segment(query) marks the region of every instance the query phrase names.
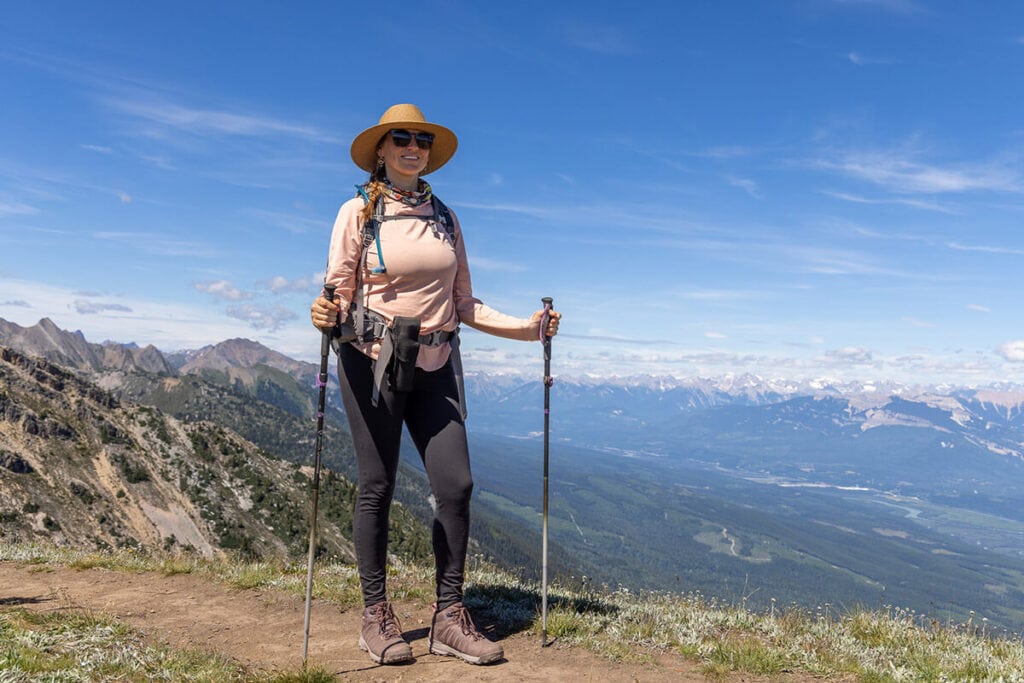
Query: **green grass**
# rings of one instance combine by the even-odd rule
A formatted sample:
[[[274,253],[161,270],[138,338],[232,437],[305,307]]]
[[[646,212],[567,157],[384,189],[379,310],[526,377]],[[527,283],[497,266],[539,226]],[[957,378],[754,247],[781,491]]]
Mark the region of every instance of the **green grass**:
[[[0,611],[0,670],[5,680],[102,681],[243,681],[254,680],[235,664],[215,654],[188,650],[174,650],[146,645],[140,636],[121,624],[80,613],[62,612],[36,614],[20,609]]]
[[[722,679],[732,672],[772,677],[793,670],[821,677],[869,682],[896,681],[1024,681],[1024,643],[1019,635],[992,632],[984,620],[948,624],[899,608],[838,611],[827,605],[817,610],[775,608],[758,612],[695,594],[639,593],[597,585],[585,578],[551,583],[546,627],[549,638],[590,650],[614,661],[651,662],[660,653],[674,652],[698,663],[709,680]],[[307,681],[332,680],[322,672],[279,674],[273,679],[258,679],[215,655],[148,648],[123,626],[81,615],[35,617],[21,610],[0,611],[4,647],[0,648],[0,672],[8,668],[40,676],[63,672],[46,680],[181,680],[242,680]],[[195,573],[240,590],[259,588],[304,593],[305,565],[253,563],[140,554],[136,552],[87,553],[41,546],[0,545],[0,559],[30,563],[39,572],[51,566],[96,567],[132,572]],[[538,585],[515,577],[478,558],[470,558],[465,599],[478,625],[492,625],[499,638],[522,632],[540,638],[542,628]],[[315,571],[314,594],[345,609],[360,605],[358,578],[352,566],[320,563]],[[433,567],[396,564],[389,569],[389,586],[394,598],[428,604],[433,598]],[[73,677],[84,661],[97,678]],[[132,648],[130,657],[117,653],[124,647]]]

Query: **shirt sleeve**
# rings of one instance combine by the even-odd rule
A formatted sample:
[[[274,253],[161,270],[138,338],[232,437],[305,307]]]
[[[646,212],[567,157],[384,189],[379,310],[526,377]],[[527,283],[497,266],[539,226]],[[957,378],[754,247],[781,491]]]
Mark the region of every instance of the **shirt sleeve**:
[[[336,286],[336,297],[340,298],[340,311],[347,311],[353,300],[358,271],[361,267],[362,243],[360,212],[363,204],[362,198],[356,197],[342,205],[337,215],[332,232],[329,249],[325,283]]]
[[[500,337],[524,341],[537,340],[539,333],[539,323],[535,323],[527,318],[519,318],[501,313],[485,304],[473,295],[471,279],[464,239],[458,219],[452,216],[455,224],[457,269],[453,289],[455,306],[460,321],[477,330]]]

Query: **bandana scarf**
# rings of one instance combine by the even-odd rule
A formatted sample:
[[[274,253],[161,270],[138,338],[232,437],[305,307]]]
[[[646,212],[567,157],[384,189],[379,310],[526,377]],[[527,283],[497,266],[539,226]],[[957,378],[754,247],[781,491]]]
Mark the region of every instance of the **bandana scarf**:
[[[385,178],[382,182],[385,196],[391,199],[412,207],[420,206],[431,201],[432,193],[430,185],[424,180],[420,178],[417,190],[413,191],[406,191],[396,187]]]

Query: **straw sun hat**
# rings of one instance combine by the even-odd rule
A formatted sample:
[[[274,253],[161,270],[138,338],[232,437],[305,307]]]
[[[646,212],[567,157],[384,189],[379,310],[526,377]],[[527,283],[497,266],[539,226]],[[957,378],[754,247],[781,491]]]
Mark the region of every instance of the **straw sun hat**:
[[[429,162],[421,175],[425,175],[436,170],[445,164],[454,155],[458,143],[457,138],[451,130],[440,125],[427,122],[422,112],[417,106],[410,104],[397,104],[390,107],[381,117],[377,125],[368,128],[355,137],[351,146],[351,156],[354,162],[359,168],[372,173],[377,163],[377,147],[382,137],[391,129],[412,129],[432,133],[436,136],[429,154]]]

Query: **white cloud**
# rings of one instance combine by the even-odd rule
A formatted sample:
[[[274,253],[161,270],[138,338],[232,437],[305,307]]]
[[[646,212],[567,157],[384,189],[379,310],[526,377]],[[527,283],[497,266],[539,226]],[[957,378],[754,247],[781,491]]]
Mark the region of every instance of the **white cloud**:
[[[1018,363],[1024,363],[1024,340],[1016,340],[1002,343],[995,352],[1009,362]]]
[[[902,320],[908,324],[915,327],[924,328],[931,328],[936,326],[932,323],[914,318],[910,317],[903,317]]]
[[[123,204],[127,204],[132,202],[132,197],[128,193],[121,191],[118,192],[118,197]]]
[[[91,342],[107,339],[123,342],[135,342],[141,345],[152,344],[163,351],[194,349],[239,336],[239,324],[216,306],[209,307],[175,303],[166,303],[143,296],[136,298],[129,296],[107,297],[106,305],[119,305],[132,311],[107,309],[104,315],[92,314],[87,306],[83,314],[67,303],[82,298],[82,293],[46,282],[15,279],[0,274],[0,290],[12,300],[0,302],[0,317],[25,327],[35,325],[43,317],[51,318],[60,328],[81,331]],[[319,342],[317,332],[308,323],[276,328],[250,328],[250,338],[297,359],[315,361],[319,355]]]
[[[200,282],[192,284],[196,290],[210,295],[219,298],[232,301],[237,301],[251,299],[254,295],[250,292],[246,292],[239,289],[226,280],[216,280],[218,281]]]
[[[323,273],[315,273],[308,277],[302,277],[291,280],[282,276],[275,276],[267,280],[256,283],[261,287],[275,294],[281,294],[291,292],[303,292],[311,294],[315,294],[320,288],[323,282]]]
[[[863,65],[865,62],[863,57],[859,53],[855,52],[850,52],[847,56],[848,60],[852,63],[859,66]]]
[[[712,331],[704,332],[704,336],[709,339],[726,339],[728,335],[718,332]]]
[[[987,313],[991,312],[991,309],[985,306],[978,304],[971,304],[966,307],[969,310],[980,312]]]
[[[92,151],[104,154],[112,154],[112,148],[106,146],[102,146],[89,144],[81,144],[80,147],[85,150]]]

